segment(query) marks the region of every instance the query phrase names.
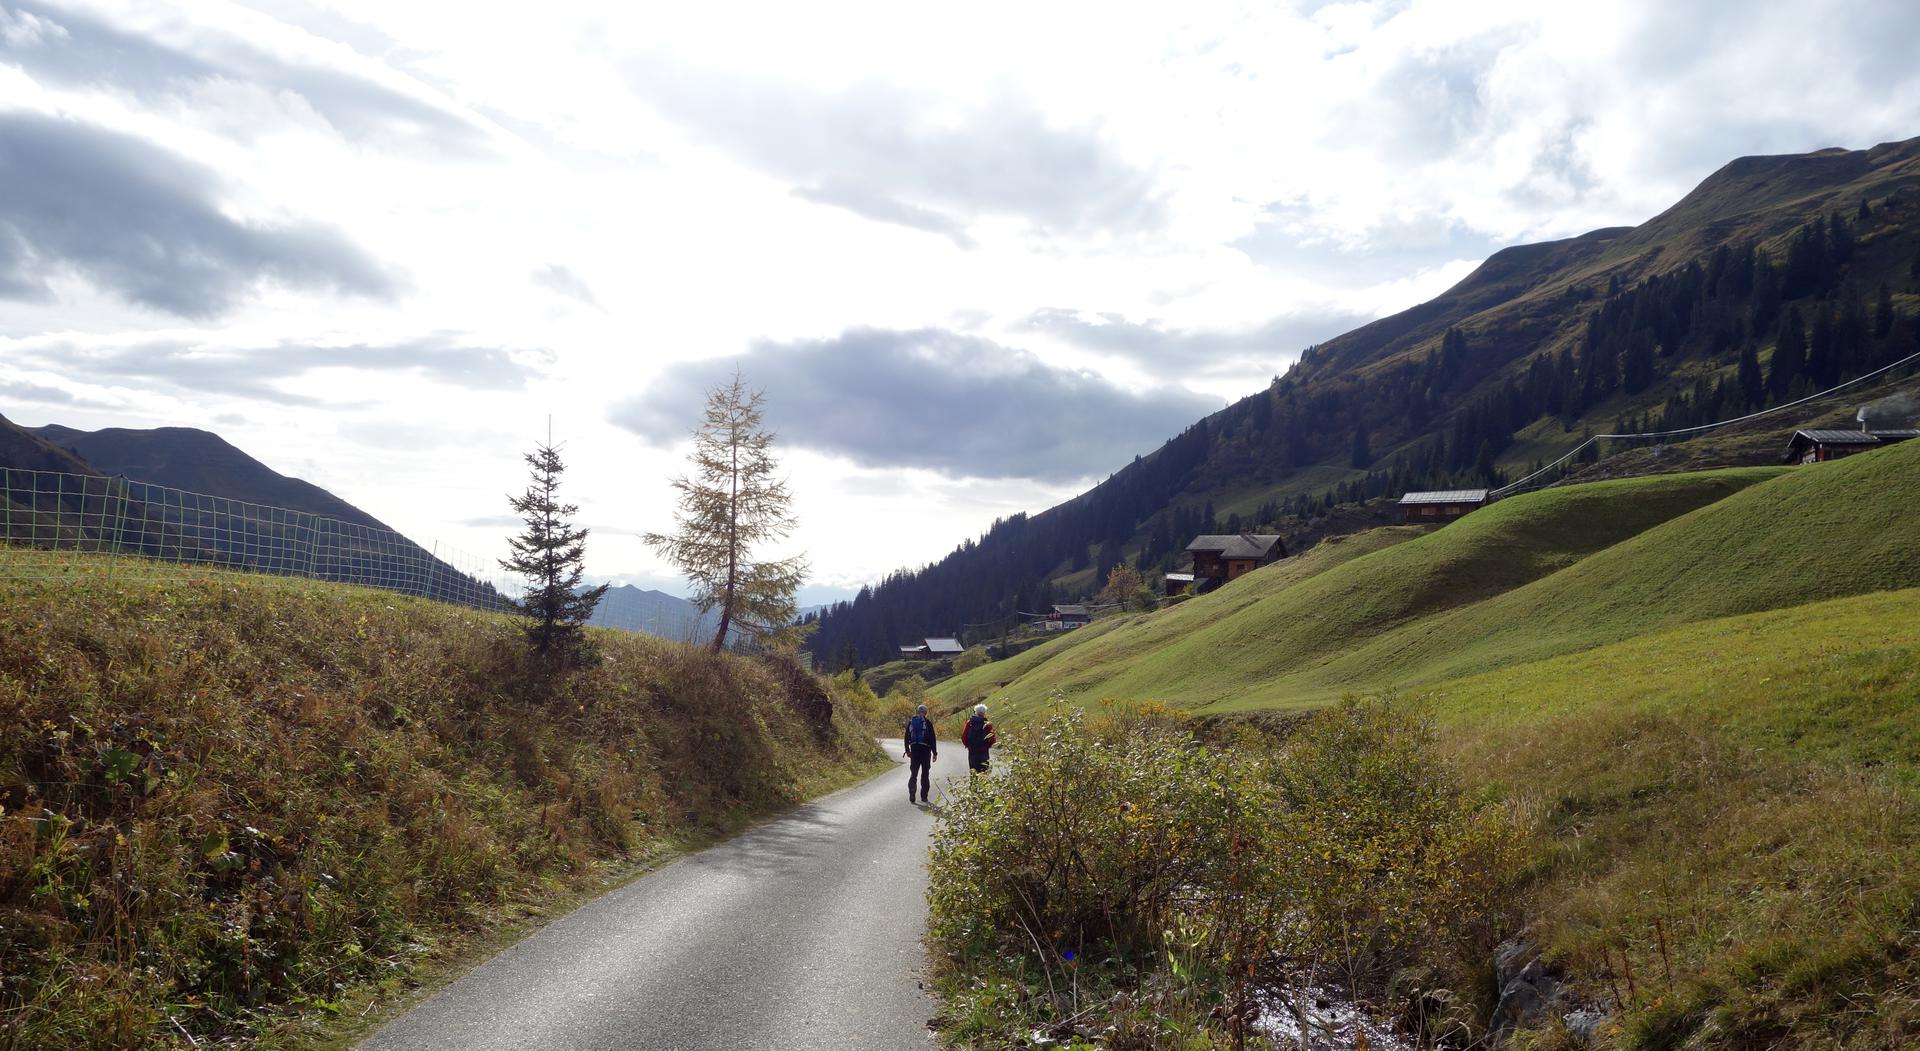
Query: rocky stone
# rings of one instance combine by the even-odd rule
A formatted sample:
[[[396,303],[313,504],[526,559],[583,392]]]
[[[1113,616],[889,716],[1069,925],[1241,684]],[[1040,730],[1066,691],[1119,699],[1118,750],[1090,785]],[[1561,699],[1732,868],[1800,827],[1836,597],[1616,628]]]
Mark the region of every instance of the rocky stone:
[[[1499,990],[1499,999],[1489,1023],[1490,1034],[1495,1041],[1502,1041],[1518,1027],[1534,1023],[1560,1007],[1563,985],[1547,968],[1530,944],[1516,940],[1504,943],[1495,950],[1495,972]]]

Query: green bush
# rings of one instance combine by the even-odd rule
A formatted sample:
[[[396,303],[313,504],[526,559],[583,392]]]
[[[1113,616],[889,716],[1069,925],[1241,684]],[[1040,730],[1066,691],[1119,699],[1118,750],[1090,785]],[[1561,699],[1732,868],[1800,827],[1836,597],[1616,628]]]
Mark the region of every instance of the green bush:
[[[990,662],[990,655],[985,647],[974,647],[964,651],[953,659],[951,663],[953,675],[958,675],[971,671]]]
[[[1040,946],[1053,955],[1094,945],[1140,957],[1158,952],[1164,927],[1178,913],[1206,909],[1209,897],[1226,891],[1239,858],[1234,844],[1270,840],[1275,795],[1256,759],[1197,747],[1185,731],[1149,725],[1124,733],[1074,714],[1055,717],[1004,753],[1003,776],[978,780],[951,801],[935,835],[931,865],[934,938],[954,952]]]
[[[1158,705],[1107,717],[1062,714],[1021,735],[997,778],[977,780],[951,800],[935,835],[931,873],[932,936],[948,965],[942,988],[976,1027],[970,1035],[1084,1014],[1079,990],[1110,985],[1115,1027],[1209,1024],[1229,1034],[1249,1017],[1249,984],[1310,976],[1385,1003],[1391,976],[1405,968],[1485,955],[1497,931],[1499,894],[1525,861],[1527,840],[1505,810],[1475,805],[1436,750],[1426,726],[1393,705],[1349,703],[1315,715],[1284,741],[1249,731],[1221,747],[1206,746]],[[1003,994],[991,1006],[993,1025],[980,1023],[979,994],[997,976],[1033,992],[1016,1010]],[[1142,1046],[1213,1046],[1190,1032],[1193,1042]]]

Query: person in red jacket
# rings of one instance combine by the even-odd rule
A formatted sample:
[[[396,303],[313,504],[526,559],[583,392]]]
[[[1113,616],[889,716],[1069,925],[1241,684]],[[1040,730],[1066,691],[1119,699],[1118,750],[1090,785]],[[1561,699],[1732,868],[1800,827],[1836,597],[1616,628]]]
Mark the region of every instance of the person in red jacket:
[[[963,729],[961,738],[963,746],[967,749],[969,768],[975,774],[988,772],[990,749],[998,742],[992,725],[987,719],[987,706],[979,703]]]

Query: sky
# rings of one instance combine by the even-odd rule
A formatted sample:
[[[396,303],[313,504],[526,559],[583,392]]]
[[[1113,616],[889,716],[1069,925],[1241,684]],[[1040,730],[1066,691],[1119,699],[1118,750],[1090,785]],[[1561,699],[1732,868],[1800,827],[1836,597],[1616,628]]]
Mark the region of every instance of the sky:
[[[1499,247],[1645,221],[1734,156],[1868,145],[1920,135],[1920,6],[1906,0],[1361,3],[465,3],[303,0],[176,4],[0,0],[0,414],[26,425],[207,427],[280,471],[314,481],[410,535],[485,560],[501,554],[526,452],[549,436],[562,447],[595,578],[684,590],[638,536],[672,526],[671,490],[705,391],[738,372],[765,395],[801,525],[789,543],[812,564],[803,602],[839,598],[895,569],[930,563],[1001,516],[1052,507],[1284,370],[1305,347],[1438,294]]]

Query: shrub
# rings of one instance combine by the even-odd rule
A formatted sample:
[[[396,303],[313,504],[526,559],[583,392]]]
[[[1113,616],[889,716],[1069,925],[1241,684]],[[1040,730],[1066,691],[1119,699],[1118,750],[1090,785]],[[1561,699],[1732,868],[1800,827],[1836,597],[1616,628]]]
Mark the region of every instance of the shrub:
[[[975,647],[966,650],[951,660],[952,673],[956,675],[963,674],[989,663],[991,658],[985,647]]]
[[[1286,817],[1287,860],[1283,886],[1293,912],[1291,952],[1303,963],[1351,988],[1380,988],[1393,971],[1411,964],[1423,953],[1468,941],[1491,949],[1490,933],[1499,893],[1523,862],[1526,839],[1507,811],[1476,805],[1436,748],[1430,727],[1392,704],[1347,702],[1312,717],[1282,747],[1281,760],[1270,767]]]
[[[1524,861],[1526,840],[1505,811],[1475,805],[1435,749],[1426,726],[1390,704],[1347,703],[1313,716],[1284,741],[1259,731],[1233,735],[1229,747],[1207,747],[1192,737],[1183,714],[1153,704],[1128,708],[1106,702],[1108,716],[1058,715],[1021,737],[996,778],[977,780],[951,800],[935,835],[931,873],[932,937],[950,964],[948,995],[971,1000],[981,986],[964,981],[975,972],[1045,976],[1049,992],[1032,996],[1029,1013],[1047,1021],[1081,1011],[1061,990],[1118,981],[1116,1026],[1206,1016],[1233,1032],[1249,1018],[1248,984],[1255,979],[1336,984],[1358,996],[1384,998],[1395,970],[1490,950],[1500,892]],[[1108,972],[1097,980],[1076,961],[1107,959]],[[1007,1024],[1033,1020],[995,1006]]]
[[[1005,754],[1003,777],[977,780],[950,803],[935,835],[931,865],[934,938],[954,952],[1027,946],[1053,955],[1094,945],[1140,957],[1159,952],[1162,930],[1177,912],[1204,909],[1206,896],[1225,890],[1236,845],[1261,838],[1249,826],[1273,812],[1271,787],[1258,775],[1257,763],[1196,746],[1189,734],[1164,727],[1146,726],[1118,733],[1076,714],[1055,716]]]
[[[920,675],[909,675],[895,683],[884,697],[880,718],[880,732],[891,733],[900,730],[914,714],[918,705],[928,703],[927,683]]]

